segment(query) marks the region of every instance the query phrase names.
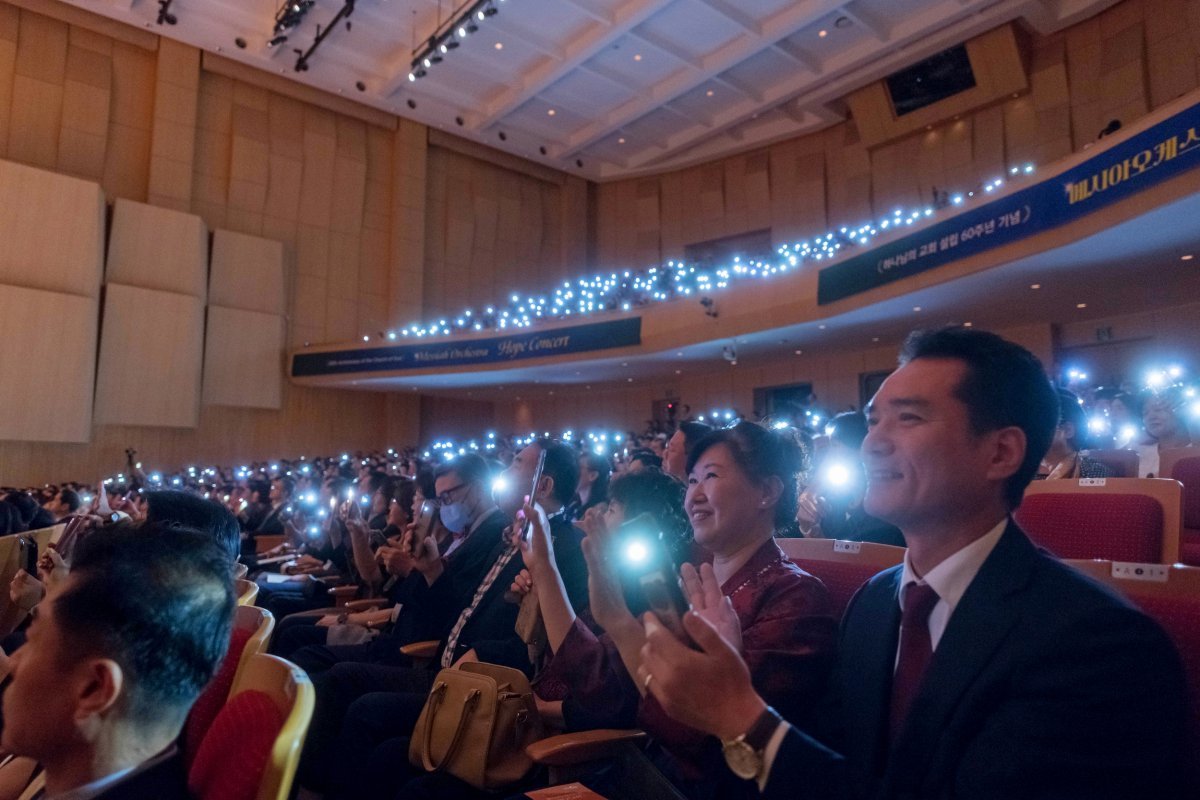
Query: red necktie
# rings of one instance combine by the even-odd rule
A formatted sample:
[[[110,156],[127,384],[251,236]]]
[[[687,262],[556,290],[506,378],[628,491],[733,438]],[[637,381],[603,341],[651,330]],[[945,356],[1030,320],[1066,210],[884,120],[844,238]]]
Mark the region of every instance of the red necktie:
[[[904,593],[900,631],[899,653],[892,686],[890,713],[890,739],[895,740],[907,717],[911,704],[919,689],[925,672],[933,653],[933,649],[927,620],[940,597],[928,584],[909,583]]]

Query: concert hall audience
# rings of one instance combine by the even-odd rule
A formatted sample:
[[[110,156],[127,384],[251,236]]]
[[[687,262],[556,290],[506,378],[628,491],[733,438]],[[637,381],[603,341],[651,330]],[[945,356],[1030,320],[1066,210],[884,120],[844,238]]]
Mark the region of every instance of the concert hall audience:
[[[825,724],[785,721],[753,683],[734,628],[723,629],[696,613],[687,613],[684,628],[698,649],[693,650],[648,614],[638,677],[674,718],[721,738],[731,770],[761,786],[764,797],[994,797],[1163,798],[1188,796],[1182,784],[1187,701],[1180,658],[1159,626],[1127,602],[1032,545],[1010,516],[1049,445],[1059,418],[1057,397],[1035,356],[990,333],[960,328],[915,334],[907,341],[898,370],[887,378],[867,409],[870,429],[862,449],[870,482],[864,504],[868,512],[900,527],[909,546],[903,564],[872,577],[853,599],[842,623],[838,671],[826,697]]]
[[[1187,424],[1198,411],[1181,381],[1142,393],[1070,384],[1079,394],[1052,386],[1032,354],[981,330],[949,329],[914,335],[868,410],[829,414],[815,406],[795,431],[736,421],[721,429],[688,418],[589,441],[490,437],[486,447],[391,450],[147,475],[130,460],[125,473],[101,482],[0,491],[0,536],[68,523],[59,545],[43,551],[36,576],[17,571],[0,624],[11,658],[0,653],[0,675],[15,668],[4,698],[4,747],[42,762],[48,798],[84,786],[66,798],[187,797],[173,735],[229,641],[230,564],[239,558],[255,570],[259,600],[279,618],[269,651],[293,660],[314,679],[318,702],[298,775],[305,788],[336,798],[485,797],[457,779],[409,767],[407,753],[415,722],[438,669],[477,660],[517,667],[532,677],[539,714],[556,731],[641,727],[650,737],[643,766],[614,765],[583,771],[581,782],[613,800],[665,792],[690,798],[1032,796],[1107,798],[1183,796],[1183,679],[1178,657],[1156,623],[1033,546],[1010,517],[1030,479],[1106,478],[1112,471],[1089,452],[1098,443],[1137,451],[1142,476],[1158,474],[1161,451],[1193,445]],[[804,536],[909,546],[903,564],[869,580],[851,602],[838,637],[824,586],[785,558],[775,540],[798,526]],[[680,632],[645,611],[621,576],[620,525],[646,512],[662,530],[690,607]],[[515,630],[523,603],[535,607],[545,627],[544,641]],[[400,650],[420,641],[437,643],[428,667]],[[330,588],[370,605],[334,609]],[[545,785],[545,773],[534,773],[508,794]],[[142,592],[155,567],[170,580]],[[254,540],[274,534],[286,541],[272,550]],[[176,676],[169,688],[153,669]]]
[[[532,538],[520,545],[540,604],[552,657],[542,676],[545,686],[565,689],[561,711],[565,723],[591,722],[587,727],[628,726],[635,721],[664,748],[653,764],[688,798],[729,798],[752,795],[750,788],[719,767],[717,741],[668,717],[652,697],[645,697],[645,684],[634,681],[644,640],[641,626],[624,599],[619,575],[621,554],[615,528],[630,515],[648,509],[673,543],[680,539],[680,500],[694,529],[695,543],[711,555],[711,563],[695,554],[681,574],[692,607],[721,628],[740,632],[739,644],[758,689],[795,717],[807,720],[833,661],[835,625],[823,585],[787,560],[774,540],[775,531],[789,523],[795,513],[796,477],[803,465],[802,453],[791,439],[751,423],[712,432],[698,440],[688,458],[689,484],[683,498],[675,479],[652,467],[616,479],[603,533],[590,534],[584,545],[589,567],[590,613],[605,635],[597,637],[578,615],[554,564],[555,549],[539,507],[527,506],[523,512],[534,520]],[[458,781],[439,775],[419,778],[411,796],[475,796]],[[601,774],[591,780],[607,798],[639,797],[642,787],[613,783]],[[553,702],[539,705],[557,717]]]

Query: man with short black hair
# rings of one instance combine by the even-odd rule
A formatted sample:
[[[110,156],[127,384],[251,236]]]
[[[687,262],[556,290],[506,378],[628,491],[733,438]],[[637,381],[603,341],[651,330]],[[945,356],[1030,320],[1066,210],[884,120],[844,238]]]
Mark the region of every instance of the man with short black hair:
[[[1179,657],[1161,628],[1122,599],[1034,546],[1011,518],[1052,438],[1058,419],[1057,396],[1033,354],[992,334],[962,327],[911,335],[896,370],[883,384],[867,409],[870,428],[862,449],[868,480],[865,511],[900,528],[909,546],[903,564],[874,576],[856,595],[843,618],[838,671],[832,682],[827,730],[802,731],[782,721],[755,693],[738,652],[711,624],[688,612],[683,624],[700,650],[691,650],[650,617],[639,680],[674,717],[721,738],[731,770],[758,785],[767,798],[1183,798],[1184,786],[1185,684]]]
[[[43,504],[43,509],[50,514],[56,524],[77,513],[82,504],[79,494],[73,490],[64,488],[55,494],[50,500]]]
[[[33,759],[44,768],[45,796],[97,800],[168,800],[188,798],[185,767],[175,743],[192,704],[214,674],[227,651],[235,602],[227,556],[208,537],[189,530],[148,525],[117,527],[96,532],[78,544],[70,576],[50,590],[31,626],[27,643],[13,655],[13,678],[4,695],[3,748]]]

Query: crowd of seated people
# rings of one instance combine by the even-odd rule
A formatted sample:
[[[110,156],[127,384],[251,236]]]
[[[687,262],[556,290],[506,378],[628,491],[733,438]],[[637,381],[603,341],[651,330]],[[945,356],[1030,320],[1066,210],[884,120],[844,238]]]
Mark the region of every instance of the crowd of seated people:
[[[4,492],[0,534],[63,524],[70,533],[41,554],[36,575],[18,569],[0,618],[4,702],[0,800],[40,787],[46,798],[189,797],[177,744],[188,707],[217,669],[229,641],[235,561],[249,569],[261,605],[279,619],[268,650],[297,664],[312,679],[317,699],[295,782],[302,797],[397,799],[538,795],[551,776],[538,768],[496,790],[414,761],[414,733],[439,672],[482,661],[525,673],[544,735],[637,727],[649,735],[641,760],[597,761],[573,777],[607,798],[898,797],[1188,797],[1184,676],[1178,655],[1157,623],[1032,545],[1010,516],[1030,480],[1104,477],[1112,473],[1089,452],[1122,445],[1139,453],[1142,475],[1156,475],[1160,451],[1190,446],[1188,387],[1171,385],[1144,394],[1055,388],[1031,353],[986,332],[955,328],[915,335],[866,411],[809,415],[825,425],[732,421],[721,428],[693,419],[605,439],[514,437],[424,451],[414,448],[148,473],[136,464],[94,486],[76,483]],[[776,539],[792,535],[907,546],[902,564],[869,580],[838,620],[823,584],[787,559]],[[635,579],[630,541],[642,534],[676,567],[683,605],[665,602]]]

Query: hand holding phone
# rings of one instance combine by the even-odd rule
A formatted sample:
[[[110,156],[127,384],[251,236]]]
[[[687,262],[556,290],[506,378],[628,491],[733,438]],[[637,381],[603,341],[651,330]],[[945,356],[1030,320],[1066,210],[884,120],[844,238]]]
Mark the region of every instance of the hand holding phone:
[[[531,504],[536,503],[539,486],[545,466],[546,450],[540,450],[530,489],[526,499],[526,504]],[[527,543],[532,530],[532,520],[527,520],[527,522],[522,528],[522,536]]]
[[[408,544],[410,555],[415,556],[418,549],[431,534],[434,520],[437,510],[436,504],[429,500],[424,500],[421,505],[419,513],[412,526],[412,532]]]
[[[682,624],[682,619],[689,606],[678,581],[676,568],[661,531],[652,515],[642,514],[623,524],[612,539],[613,552],[609,557],[620,576],[624,596],[631,613],[639,618],[647,611],[653,612],[663,625],[683,641],[690,642]]]

